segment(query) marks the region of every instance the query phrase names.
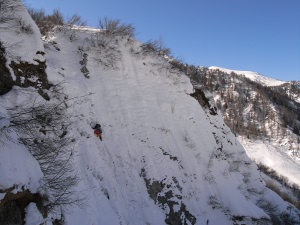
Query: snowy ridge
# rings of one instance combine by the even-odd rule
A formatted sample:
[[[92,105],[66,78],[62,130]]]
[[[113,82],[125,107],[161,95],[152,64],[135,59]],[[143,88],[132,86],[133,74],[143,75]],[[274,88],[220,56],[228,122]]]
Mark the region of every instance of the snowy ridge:
[[[286,82],[264,76],[256,72],[247,71],[233,70],[223,68],[214,66],[212,66],[208,68],[212,70],[217,70],[217,69],[225,72],[229,74],[232,72],[236,73],[237,74],[243,75],[251,80],[259,83],[266,86],[278,86],[282,84],[286,83]]]

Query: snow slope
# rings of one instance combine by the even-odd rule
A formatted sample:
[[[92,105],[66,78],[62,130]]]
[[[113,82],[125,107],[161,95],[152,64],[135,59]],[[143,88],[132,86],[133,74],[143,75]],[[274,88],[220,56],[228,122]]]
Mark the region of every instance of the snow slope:
[[[263,164],[275,170],[279,174],[289,179],[290,183],[300,185],[300,181],[299,179],[298,172],[300,168],[300,162],[299,158],[292,155],[292,151],[296,151],[297,147],[297,135],[293,134],[294,133],[288,131],[288,137],[277,137],[277,140],[261,141],[250,140],[245,138],[240,137],[238,138],[241,143],[245,149],[249,157],[255,161]],[[251,80],[261,84],[269,86],[273,86],[280,85],[284,83],[288,86],[293,82],[283,82],[266,77],[262,76],[257,73],[246,71],[239,71],[226,69],[218,67],[211,67],[208,69],[215,70],[220,70],[226,72],[228,75],[232,72],[239,74],[243,74]],[[244,121],[247,121],[247,117],[249,118],[249,112],[256,112],[253,108],[253,104],[249,103],[248,107],[244,108],[242,113]],[[230,91],[236,98],[235,102],[232,102],[233,105],[245,96],[236,95],[236,91]],[[249,98],[255,99],[255,97],[258,93],[255,91],[249,91]],[[282,114],[272,105],[270,105],[270,110],[274,111],[278,115]],[[218,92],[216,92],[214,98],[217,101],[220,97]],[[298,94],[292,97],[294,99],[297,101]],[[285,92],[291,95],[288,91],[282,90],[283,94]],[[261,121],[256,121],[257,124],[261,123]],[[276,121],[280,121],[279,117]],[[234,82],[232,84],[234,87]],[[235,119],[234,117],[231,119]]]
[[[223,71],[229,74],[232,72],[236,73],[237,74],[243,75],[249,79],[251,80],[259,83],[266,86],[278,86],[285,83],[286,82],[264,76],[256,72],[247,71],[233,70],[223,68],[214,66],[212,66],[208,69],[215,70],[217,69]]]
[[[13,59],[16,62],[27,62],[31,64],[37,65],[39,63],[36,61],[44,62],[44,58],[41,53],[44,52],[43,42],[41,36],[39,29],[35,23],[31,18],[28,12],[24,6],[20,3],[16,0],[13,4],[17,5],[13,15],[15,19],[14,21],[10,21],[7,25],[1,23],[0,27],[6,27],[1,30],[1,34],[0,36],[7,53],[6,57],[8,66]]]
[[[3,121],[9,121],[9,117],[5,117],[6,110],[1,106],[3,102],[2,100],[0,103],[0,129],[1,135],[1,139],[6,141],[4,143],[0,142],[1,153],[0,162],[0,190],[6,190],[12,188],[11,192],[16,193],[20,191],[28,189],[33,193],[35,193],[39,187],[39,182],[43,175],[41,171],[38,163],[35,159],[29,152],[26,147],[18,142],[18,137],[17,133],[12,130],[8,132],[2,133],[2,129],[5,127],[1,125],[4,125]],[[4,198],[5,194],[0,193],[0,201]],[[9,123],[5,123],[5,125],[9,125]]]
[[[241,215],[244,219],[243,223],[252,224],[249,218],[264,219],[270,218],[262,209],[255,205],[260,197],[274,201],[279,205],[280,210],[284,210],[287,206],[278,196],[266,189],[254,163],[247,156],[244,150],[218,115],[213,117],[203,109],[196,100],[188,95],[194,91],[189,79],[180,73],[171,73],[165,60],[152,55],[142,55],[139,42],[128,43],[125,39],[118,39],[117,45],[120,57],[116,64],[110,68],[96,61],[99,52],[87,44],[81,53],[77,48],[96,31],[92,30],[77,31],[77,39],[71,43],[68,37],[58,32],[46,46],[47,73],[50,81],[55,83],[63,82],[67,94],[71,96],[85,96],[85,101],[70,109],[76,125],[71,132],[77,137],[77,169],[82,180],[77,190],[88,195],[86,211],[76,208],[66,218],[68,224],[164,224],[172,212],[179,212],[183,204],[189,213],[179,213],[182,220],[192,224],[203,224],[208,220],[213,224],[232,224],[233,219]],[[91,124],[99,122],[104,130],[102,143],[94,136]],[[80,72],[83,53],[87,54],[87,68],[89,72],[89,79]],[[161,183],[162,187],[154,197],[149,193],[155,182]],[[190,213],[196,220],[187,217]],[[159,202],[160,196],[166,202]],[[168,193],[171,198],[167,200]]]
[[[288,178],[291,184],[295,184],[300,185],[300,178],[298,173],[300,169],[300,165],[299,160],[296,160],[282,150],[285,147],[280,147],[271,142],[271,143],[259,141],[251,141],[244,139],[246,138],[239,137],[239,140],[245,149],[249,157],[256,161],[257,163],[261,163],[271,168],[277,172],[281,175]]]
[[[289,212],[293,215],[300,212],[288,208],[289,204],[267,188],[255,165],[246,154],[243,148],[219,115],[211,115],[207,109],[202,107],[196,99],[190,96],[194,91],[189,79],[178,71],[174,70],[167,61],[153,53],[142,54],[139,42],[118,37],[112,40],[110,48],[95,47],[90,40],[97,34],[98,30],[86,28],[70,31],[72,35],[71,40],[68,32],[57,32],[44,43],[45,51],[40,44],[38,33],[34,33],[25,38],[21,35],[14,41],[23,40],[24,46],[15,53],[17,57],[35,64],[35,50],[42,50],[46,52],[45,56],[47,67],[46,71],[50,82],[60,85],[65,94],[77,104],[69,104],[67,113],[73,124],[68,130],[68,135],[75,137],[74,168],[81,180],[74,194],[85,197],[84,208],[72,204],[68,211],[61,212],[67,225],[146,224],[229,224],[271,224],[267,204],[278,207],[272,214],[278,216],[283,212]],[[1,173],[0,181],[1,189],[16,184],[36,192],[42,175],[38,164],[25,147],[18,142],[18,135],[13,130],[1,151],[0,164]],[[20,106],[26,95],[22,95],[23,88],[15,88],[0,98],[1,130],[10,125],[7,108]],[[26,224],[52,224],[51,218],[43,219],[35,204],[31,203],[26,208]],[[91,125],[99,121],[103,130],[103,142],[94,136]],[[23,12],[25,22],[32,23],[27,14]],[[55,99],[51,89],[47,91],[52,98],[49,103]],[[2,41],[11,36],[1,36]],[[26,50],[28,46],[32,48],[30,52]],[[32,104],[36,101],[33,97]],[[0,200],[4,197],[1,193]],[[29,90],[34,93],[34,89]]]

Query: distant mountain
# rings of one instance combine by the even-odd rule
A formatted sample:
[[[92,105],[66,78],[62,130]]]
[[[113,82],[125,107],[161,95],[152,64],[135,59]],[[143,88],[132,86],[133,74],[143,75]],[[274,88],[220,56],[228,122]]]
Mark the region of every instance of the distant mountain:
[[[132,25],[121,24],[119,20],[104,20],[102,29],[95,29],[76,25],[80,19],[61,23],[59,12],[45,17],[42,12],[31,13],[43,34],[43,38],[22,4],[13,10],[18,9],[17,18],[0,23],[11,28],[0,33],[0,67],[7,79],[1,79],[0,114],[0,224],[48,224],[96,225],[143,224],[220,224],[224,225],[285,224],[299,224],[298,195],[283,195],[280,191],[274,192],[278,184],[267,177],[274,172],[255,164],[246,153],[236,136],[240,135],[247,139],[274,143],[282,136],[280,144],[291,147],[291,153],[296,149],[293,143],[289,143],[290,138],[297,133],[297,127],[290,126],[298,119],[293,117],[298,111],[298,103],[281,94],[277,94],[277,89],[267,88],[244,77],[206,68],[188,68],[175,61],[167,60],[165,56],[169,51],[155,42],[141,43],[134,39]],[[101,123],[103,140],[94,135],[95,123]],[[290,115],[283,117],[276,111],[279,107]],[[19,48],[9,48],[20,41],[23,45]],[[15,3],[20,1],[8,0],[3,2]]]
[[[219,70],[224,72],[228,74],[234,73],[236,74],[243,75],[247,78],[262,85],[269,86],[278,86],[283,84],[286,83],[286,82],[270,78],[267,77],[260,74],[256,72],[246,71],[232,70],[214,66],[209,67],[210,70]]]
[[[195,83],[201,84],[209,90],[213,95],[218,109],[222,114],[226,124],[228,125],[241,142],[249,156],[257,162],[271,167],[281,175],[287,177],[293,183],[300,184],[300,180],[297,171],[299,171],[300,145],[299,137],[300,127],[300,96],[299,81],[285,82],[266,77],[254,72],[230,70],[217,67],[199,67],[195,69],[193,66],[190,71],[187,67],[186,71]]]

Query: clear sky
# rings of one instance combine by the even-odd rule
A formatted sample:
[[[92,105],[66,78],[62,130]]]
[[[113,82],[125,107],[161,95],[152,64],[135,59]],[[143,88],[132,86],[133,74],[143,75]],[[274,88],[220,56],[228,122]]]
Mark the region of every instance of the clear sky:
[[[25,0],[26,4],[33,8],[43,8],[48,13],[52,13],[53,9],[59,8],[66,18],[77,12],[91,26],[97,26],[99,18],[105,17],[119,19],[123,22],[133,24],[137,31],[136,38],[142,42],[152,39],[158,39],[162,37],[167,46],[171,49],[173,55],[187,63],[199,66],[217,66],[237,70],[250,70],[272,78],[284,80],[300,80],[300,0],[179,0],[80,0]]]

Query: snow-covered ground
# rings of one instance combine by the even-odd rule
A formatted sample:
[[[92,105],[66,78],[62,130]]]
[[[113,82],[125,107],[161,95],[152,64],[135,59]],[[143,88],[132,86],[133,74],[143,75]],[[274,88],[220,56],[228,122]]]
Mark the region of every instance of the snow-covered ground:
[[[2,43],[6,50],[7,65],[9,65],[12,60],[16,62],[27,62],[35,65],[39,65],[37,61],[44,62],[44,58],[41,53],[45,52],[44,51],[43,43],[39,29],[35,23],[31,18],[29,14],[25,8],[22,4],[16,3],[19,1],[13,1],[15,2],[10,4],[16,4],[15,10],[13,15],[15,19],[14,21],[10,21],[7,25],[1,23],[1,26],[6,27],[5,29],[1,29],[1,35],[0,35]]]
[[[1,154],[0,161],[0,190],[6,190],[12,188],[11,192],[16,193],[19,191],[26,189],[30,190],[33,193],[37,193],[36,192],[39,187],[39,182],[43,175],[40,169],[38,162],[34,158],[29,152],[25,146],[19,143],[17,133],[12,130],[7,131],[2,133],[2,130],[9,125],[8,118],[6,111],[1,105],[4,101],[1,101],[0,106],[0,141]],[[0,201],[4,198],[5,194],[0,193]]]
[[[66,225],[139,224],[166,224],[166,220],[175,220],[182,224],[218,224],[226,225],[237,224],[257,224],[257,220],[266,220],[270,218],[263,206],[264,202],[277,206],[278,211],[272,213],[279,215],[286,210],[289,205],[273,192],[266,188],[256,165],[246,154],[244,149],[225,124],[220,115],[211,115],[206,109],[201,107],[198,101],[189,95],[194,91],[189,79],[178,71],[176,73],[165,60],[154,54],[145,55],[141,52],[140,43],[134,40],[128,42],[127,38],[118,38],[112,41],[114,47],[109,50],[92,46],[87,40],[98,30],[86,28],[76,30],[76,38],[70,40],[68,33],[58,32],[45,44],[47,71],[49,82],[62,85],[65,94],[78,102],[68,108],[68,115],[73,124],[68,130],[68,135],[75,137],[74,168],[81,180],[74,194],[86,197],[85,207],[72,206],[68,212],[64,212]],[[0,185],[6,187],[21,182],[34,192],[41,175],[38,165],[24,146],[18,143],[17,135],[15,132],[11,133],[13,147],[1,148],[1,156],[7,154],[6,158],[0,157],[0,166],[1,172]],[[20,104],[22,98],[15,89],[0,97],[2,129],[9,124],[10,119],[5,108]],[[43,220],[35,204],[29,204],[26,209],[26,225],[40,224]],[[103,142],[94,136],[92,126],[96,121],[102,125],[103,133]],[[88,75],[81,72],[84,64],[88,70]],[[110,57],[115,57],[116,61],[112,62]],[[15,161],[9,161],[13,156]]]
[[[269,217],[254,204],[258,197],[247,191],[250,187],[253,192],[266,190],[254,163],[249,160],[242,147],[223,122],[220,116],[207,115],[197,101],[188,95],[194,91],[189,79],[180,73],[171,73],[165,60],[152,56],[145,56],[140,53],[140,43],[136,42],[130,44],[125,40],[118,40],[118,48],[121,57],[112,70],[94,60],[99,54],[88,46],[85,51],[87,55],[87,67],[89,71],[89,80],[80,72],[82,53],[78,52],[78,47],[84,39],[89,37],[91,30],[77,33],[77,40],[71,43],[66,35],[56,34],[53,39],[61,51],[57,51],[49,44],[46,50],[47,70],[49,80],[56,83],[65,82],[66,93],[72,96],[87,96],[85,102],[71,109],[77,125],[72,131],[77,138],[77,168],[82,180],[79,188],[89,196],[86,212],[75,208],[67,217],[68,224],[163,224],[171,209],[165,204],[163,210],[149,197],[145,181],[140,171],[145,171],[146,179],[165,183],[166,187],[157,195],[164,196],[170,189],[174,195],[172,199],[180,205],[174,207],[174,211],[179,211],[181,202],[185,204],[187,209],[196,219],[198,224],[204,224],[208,218],[211,224],[232,224],[232,216],[242,216],[260,218]],[[103,129],[103,143],[94,137],[91,123],[99,122]],[[278,199],[280,208],[284,209],[284,203]],[[249,183],[244,182],[245,177],[251,177]],[[275,198],[273,194],[265,198]]]
[[[269,141],[254,140],[250,140],[246,138],[242,137],[238,137],[238,139],[243,146],[248,156],[255,161],[264,165],[268,166],[277,172],[278,174],[288,178],[290,183],[300,185],[300,181],[299,177],[298,172],[300,168],[300,159],[292,155],[291,145],[295,151],[297,147],[297,136],[292,133],[290,139],[286,138],[282,138],[282,140],[278,140],[274,141],[274,139]],[[266,77],[263,76],[255,72],[247,71],[241,71],[226,69],[219,67],[213,66],[208,69],[215,70],[220,70],[226,72],[228,75],[232,72],[244,75],[253,81],[268,86],[275,86],[283,84],[285,82]],[[247,121],[246,115],[248,115],[253,110],[251,102],[243,111],[244,121]],[[257,93],[254,91],[250,91],[249,95],[253,100]],[[270,105],[270,111],[276,112],[276,108],[272,105]],[[217,93],[214,97],[215,100],[220,99],[220,97]],[[293,98],[297,101],[297,95]],[[235,95],[234,90],[231,94]],[[290,141],[294,139],[296,141]]]
[[[11,192],[16,193],[20,191],[28,189],[35,194],[40,185],[39,182],[43,175],[38,163],[25,146],[20,143],[18,134],[12,129],[5,129],[10,126],[10,119],[6,109],[6,107],[10,107],[18,105],[23,101],[22,96],[17,94],[20,88],[16,87],[8,95],[0,96],[0,178],[0,190],[6,190],[12,188]],[[37,26],[31,18],[24,6],[16,1],[13,3],[19,6],[13,15],[18,20],[13,23],[6,24],[1,21],[1,27],[0,40],[5,48],[6,52],[5,56],[7,60],[6,64],[8,68],[12,60],[16,61],[25,61],[34,64],[38,63],[34,59],[45,60],[41,55],[35,53],[44,51],[41,35]],[[22,27],[30,28],[30,33],[22,32]],[[6,194],[0,193],[0,202]],[[13,75],[13,70],[11,69],[12,77]]]
[[[212,66],[208,68],[212,70],[217,70],[217,69],[225,72],[229,74],[232,72],[236,73],[237,74],[243,75],[249,79],[251,80],[259,83],[266,86],[276,86],[286,83],[283,81],[267,77],[264,76],[256,72],[248,71],[244,71],[227,69],[215,66]]]
[[[278,146],[272,142],[270,144],[268,141],[264,142],[260,141],[252,141],[243,137],[239,137],[238,139],[245,149],[248,156],[254,160],[258,163],[261,163],[271,168],[277,172],[281,175],[288,178],[291,184],[296,184],[300,185],[300,178],[299,176],[300,164],[299,160],[293,159],[286,151],[282,151],[282,147]]]

